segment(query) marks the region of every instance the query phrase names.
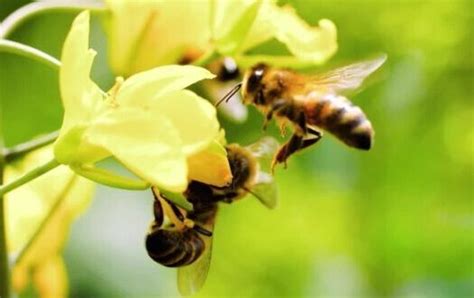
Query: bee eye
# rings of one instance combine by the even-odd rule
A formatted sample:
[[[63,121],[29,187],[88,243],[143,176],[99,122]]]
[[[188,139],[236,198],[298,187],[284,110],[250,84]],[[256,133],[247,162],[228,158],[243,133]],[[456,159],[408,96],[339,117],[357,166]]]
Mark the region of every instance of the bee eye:
[[[247,90],[245,90],[249,93],[254,93],[259,88],[264,73],[265,67],[264,65],[256,65],[258,66],[254,67],[248,79],[247,84]]]
[[[236,63],[232,58],[226,57],[222,62],[222,64],[218,74],[218,79],[225,82],[226,81],[237,79],[240,73],[239,69]]]

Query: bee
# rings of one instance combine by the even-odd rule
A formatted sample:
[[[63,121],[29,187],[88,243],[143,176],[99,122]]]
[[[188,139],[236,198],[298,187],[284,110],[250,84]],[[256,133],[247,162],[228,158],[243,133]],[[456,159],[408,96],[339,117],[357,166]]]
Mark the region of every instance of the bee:
[[[155,261],[167,267],[178,267],[178,287],[182,295],[190,295],[198,291],[206,281],[211,259],[213,233],[219,202],[230,203],[242,198],[250,192],[269,208],[275,208],[277,201],[276,187],[269,172],[269,167],[272,157],[279,145],[273,138],[265,138],[260,141],[247,147],[243,147],[233,144],[226,146],[230,166],[233,177],[232,181],[228,186],[218,187],[196,181],[191,181],[183,195],[193,206],[192,211],[187,212],[172,203],[157,188],[151,188],[155,199],[153,204],[154,220],[146,238],[145,245],[149,256]],[[165,215],[169,221],[165,224]]]
[[[348,65],[322,74],[312,75],[302,75],[290,70],[271,67],[265,64],[258,64],[246,71],[241,85],[237,85],[232,91],[219,102],[226,101],[241,87],[244,104],[254,104],[265,116],[264,128],[274,116],[280,124],[280,131],[284,134],[285,125],[290,122],[294,128],[294,132],[290,139],[279,149],[273,161],[273,165],[283,163],[295,152],[311,146],[320,140],[322,136],[320,129],[327,131],[349,146],[359,149],[368,150],[373,146],[374,130],[371,123],[363,111],[352,103],[342,94],[348,91],[353,91],[360,87],[364,79],[380,67],[386,59],[385,55],[377,58]]]

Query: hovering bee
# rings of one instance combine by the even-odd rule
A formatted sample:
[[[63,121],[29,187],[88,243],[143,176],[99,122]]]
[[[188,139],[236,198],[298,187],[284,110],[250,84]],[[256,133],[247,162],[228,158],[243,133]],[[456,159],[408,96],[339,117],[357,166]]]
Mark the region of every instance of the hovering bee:
[[[178,267],[178,288],[183,295],[189,295],[198,291],[204,284],[210,264],[212,247],[213,230],[219,202],[231,203],[250,193],[257,197],[267,208],[275,208],[277,199],[276,187],[271,176],[268,172],[271,159],[279,144],[272,138],[265,138],[260,141],[247,147],[242,147],[234,144],[226,146],[228,157],[233,179],[229,185],[224,187],[217,187],[196,181],[191,181],[183,195],[193,206],[193,211],[187,212],[172,203],[155,188],[151,188],[155,197],[154,206],[154,219],[146,239],[146,248],[149,255],[153,260],[165,266],[172,267]],[[170,222],[165,223],[165,215]]]
[[[375,59],[356,63],[330,71],[326,73],[309,76],[302,75],[290,70],[274,68],[264,64],[258,64],[249,69],[245,74],[242,84],[242,95],[244,104],[254,104],[265,116],[265,126],[272,118],[276,117],[283,135],[285,125],[289,122],[294,126],[294,133],[287,143],[282,146],[274,157],[273,164],[284,163],[294,153],[314,144],[321,139],[322,133],[318,128],[328,131],[349,146],[364,150],[369,150],[373,144],[374,131],[371,123],[361,109],[350,102],[342,93],[355,90],[360,87],[364,79],[380,67],[386,59],[385,54]],[[219,102],[226,101],[241,88],[238,84],[233,90]]]

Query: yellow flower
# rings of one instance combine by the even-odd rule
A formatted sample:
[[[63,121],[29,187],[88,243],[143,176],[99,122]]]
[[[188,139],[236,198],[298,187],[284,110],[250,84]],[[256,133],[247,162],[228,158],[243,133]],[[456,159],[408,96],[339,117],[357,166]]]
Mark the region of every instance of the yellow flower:
[[[133,75],[126,80],[118,78],[115,86],[106,94],[90,79],[90,72],[95,53],[89,46],[89,12],[83,12],[75,20],[63,46],[60,76],[60,89],[65,112],[60,135],[54,145],[55,159],[61,163],[69,165],[79,173],[96,162],[110,156],[114,157],[133,173],[145,181],[168,191],[181,192],[185,190],[188,180],[195,178],[187,174],[202,171],[219,171],[224,174],[219,181],[211,181],[217,185],[225,185],[231,178],[228,162],[220,163],[217,169],[206,168],[189,172],[188,161],[199,153],[215,154],[211,146],[220,132],[215,109],[209,102],[184,88],[198,81],[215,77],[208,71],[200,67],[171,65],[157,68]],[[226,159],[224,150],[220,160]]]
[[[63,261],[61,255],[61,251],[67,238],[69,227],[73,221],[89,204],[93,194],[94,183],[76,175],[65,166],[60,166],[20,188],[14,190],[5,196],[8,243],[8,249],[13,257],[18,254],[42,225],[41,231],[34,239],[29,248],[14,267],[12,279],[15,290],[19,292],[26,288],[31,277],[36,288],[41,297],[67,297],[67,279]],[[51,146],[30,153],[20,161],[7,166],[5,172],[6,182],[11,181],[47,160],[51,159],[53,155]]]
[[[284,66],[320,64],[334,54],[337,48],[337,34],[335,25],[330,20],[320,20],[319,26],[313,27],[307,24],[289,7],[280,7],[271,0],[231,0],[167,1],[106,0],[110,13],[107,19],[107,26],[110,64],[116,73],[127,76],[163,64],[183,62],[188,63],[212,52],[235,57],[242,66],[258,62],[267,62]],[[248,51],[273,38],[288,48],[289,56],[273,56],[269,55],[255,56],[248,54]]]

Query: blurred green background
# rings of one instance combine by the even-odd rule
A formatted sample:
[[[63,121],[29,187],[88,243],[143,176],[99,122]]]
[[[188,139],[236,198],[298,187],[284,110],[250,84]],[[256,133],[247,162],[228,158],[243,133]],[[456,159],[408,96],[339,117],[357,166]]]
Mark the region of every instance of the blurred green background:
[[[315,24],[321,17],[333,20],[338,28],[339,51],[324,68],[384,52],[388,54],[388,60],[375,83],[352,99],[364,109],[376,131],[376,144],[371,152],[360,152],[346,147],[327,134],[321,143],[291,159],[287,170],[279,168],[276,176],[280,193],[280,206],[269,212],[252,197],[221,209],[216,227],[212,265],[207,282],[199,296],[280,297],[474,297],[474,214],[473,195],[474,135],[473,74],[474,68],[473,1],[420,1],[363,1],[288,0],[308,22]],[[152,217],[150,192],[129,192],[98,186],[97,195],[90,209],[74,225],[65,252],[70,279],[70,297],[177,297],[175,270],[162,267],[148,258],[144,246],[144,236]],[[0,84],[3,119],[8,146],[24,141],[35,135],[59,128],[62,110],[59,99],[56,72],[19,57],[0,54]],[[33,19],[20,28],[11,38],[39,48],[57,57],[74,14],[57,13]],[[238,125],[222,119],[229,141],[247,144],[257,140],[261,134],[262,117],[252,107],[248,122]],[[98,51],[93,76],[106,89],[114,79],[106,65],[106,46],[100,22],[95,18],[91,46]],[[0,17],[4,17],[23,2],[0,0]],[[31,289],[25,296],[35,295]]]

